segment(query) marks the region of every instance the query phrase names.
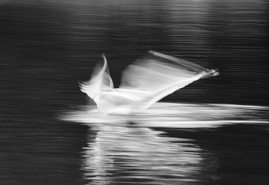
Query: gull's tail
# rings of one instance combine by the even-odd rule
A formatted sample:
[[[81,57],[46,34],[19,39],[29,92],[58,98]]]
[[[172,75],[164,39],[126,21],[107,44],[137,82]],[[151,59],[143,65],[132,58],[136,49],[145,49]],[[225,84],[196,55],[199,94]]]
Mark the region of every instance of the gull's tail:
[[[219,75],[218,69],[211,69],[209,72],[205,73],[206,74],[199,79],[201,79],[205,78]]]

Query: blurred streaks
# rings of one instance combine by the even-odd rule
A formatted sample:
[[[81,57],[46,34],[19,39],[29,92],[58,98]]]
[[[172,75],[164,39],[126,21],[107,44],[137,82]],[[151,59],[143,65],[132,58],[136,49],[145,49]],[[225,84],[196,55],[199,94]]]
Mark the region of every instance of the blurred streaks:
[[[267,125],[269,123],[269,119],[267,115],[269,110],[268,106],[253,106],[229,104],[193,104],[171,103],[164,103],[158,102],[154,104],[147,110],[137,110],[131,115],[112,114],[105,116],[99,112],[95,106],[88,106],[82,107],[77,111],[67,112],[61,116],[62,120],[79,122],[91,126],[95,126],[100,124],[111,125],[126,125],[129,121],[133,121],[138,127],[151,127],[158,128],[162,127],[173,128],[213,128],[231,124],[263,124]]]
[[[172,108],[177,124],[179,117],[197,119],[190,124],[186,121],[180,126],[210,126],[216,126],[217,131],[208,132],[203,130],[199,132],[191,127],[187,132],[174,130],[167,133],[180,140],[177,144],[168,142],[170,135],[161,139],[161,146],[173,147],[171,155],[176,156],[173,149],[182,147],[180,138],[188,138],[192,148],[201,149],[193,154],[196,158],[209,159],[204,164],[210,164],[211,160],[200,153],[206,151],[220,167],[210,168],[208,178],[204,184],[220,177],[219,184],[268,184],[268,156],[268,124],[260,122],[268,122],[268,114],[265,109],[247,108],[242,105],[268,105],[268,44],[269,2],[260,0],[147,0],[111,0],[0,0],[0,147],[0,185],[17,184],[86,184],[81,176],[90,171],[81,168],[81,158],[86,159],[86,150],[81,147],[91,147],[96,132],[84,133],[87,127],[73,122],[68,123],[54,119],[63,111],[75,109],[80,105],[87,105],[89,100],[80,91],[77,82],[88,79],[89,73],[104,52],[111,63],[110,68],[112,76],[115,81],[115,86],[119,85],[122,70],[137,58],[150,49],[158,51],[199,63],[208,68],[217,67],[222,74],[215,78],[205,79],[175,93],[164,100],[195,104],[184,111],[176,106]],[[167,117],[174,123],[169,114],[159,120],[158,125],[165,125]],[[123,169],[124,164],[118,162],[115,168]],[[91,118],[84,111],[83,116],[88,122]],[[235,124],[229,121],[231,115],[233,121],[239,121],[243,124]],[[153,118],[161,118],[163,108],[159,108],[159,116]],[[204,116],[209,116],[211,121],[199,119]],[[214,104],[202,106],[198,102]],[[238,107],[231,108],[231,104],[238,104]],[[131,157],[125,164],[136,159]],[[197,170],[195,174],[206,174]],[[115,136],[121,137],[117,130]],[[109,145],[108,139],[103,146]],[[153,138],[148,140],[157,143]],[[123,147],[123,151],[130,150]],[[121,123],[127,120],[122,118]],[[107,131],[109,136],[114,135]],[[139,139],[139,135],[133,136]],[[142,163],[147,161],[143,158]],[[218,175],[214,176],[215,171]]]
[[[130,184],[134,183],[145,184],[176,184],[186,182],[190,182],[187,184],[195,184],[197,181],[202,179],[201,174],[203,163],[203,159],[201,155],[203,151],[186,139],[182,139],[162,136],[162,132],[144,128],[134,128],[102,126],[99,131],[94,142],[89,142],[89,146],[84,148],[84,162],[83,166],[85,173],[85,179],[92,183],[89,184]]]
[[[267,104],[268,68],[267,62],[268,58],[266,42],[267,35],[266,28],[267,21],[266,14],[266,5],[264,1],[188,1],[184,0],[178,1],[108,1],[87,1],[83,0],[73,1],[6,1],[1,4],[0,19],[1,74],[2,94],[11,96],[16,100],[26,102],[30,104],[43,105],[43,111],[50,109],[62,109],[67,106],[83,104],[86,98],[80,95],[76,82],[87,79],[89,71],[100,57],[101,53],[105,53],[111,63],[110,67],[112,76],[115,81],[115,86],[119,86],[121,75],[117,72],[122,70],[134,60],[144,54],[147,50],[151,49],[192,60],[205,66],[218,68],[222,75],[214,79],[209,79],[195,84],[182,90],[167,98],[170,102],[175,100],[201,102],[220,102],[224,99],[230,103],[247,104]],[[16,94],[20,90],[20,97]]]

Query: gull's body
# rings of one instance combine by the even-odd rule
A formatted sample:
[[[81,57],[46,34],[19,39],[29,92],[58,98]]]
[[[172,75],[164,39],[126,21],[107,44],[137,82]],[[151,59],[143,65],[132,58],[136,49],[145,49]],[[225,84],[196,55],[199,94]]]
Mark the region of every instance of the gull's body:
[[[138,110],[143,110],[149,108],[154,103],[177,90],[182,88],[195,81],[202,78],[218,75],[217,70],[210,70],[188,61],[156,52],[150,51],[148,56],[145,57],[136,61],[125,69],[122,76],[122,81],[119,88],[114,88],[112,79],[109,74],[106,57],[103,54],[104,63],[103,67],[97,65],[91,79],[87,82],[81,84],[81,91],[85,93],[94,100],[99,111],[104,114],[128,114]]]

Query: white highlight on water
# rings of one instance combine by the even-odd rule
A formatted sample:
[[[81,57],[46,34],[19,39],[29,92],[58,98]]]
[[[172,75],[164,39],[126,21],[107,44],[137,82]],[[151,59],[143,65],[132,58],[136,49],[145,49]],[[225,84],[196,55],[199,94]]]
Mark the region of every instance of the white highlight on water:
[[[191,143],[190,139],[173,138],[162,135],[164,133],[147,128],[135,128],[103,126],[99,129],[95,139],[89,137],[88,146],[84,148],[83,157],[83,166],[85,180],[90,180],[93,185],[126,184],[154,184],[158,185],[171,184],[175,184],[192,181],[197,181],[205,162],[201,154],[202,150],[196,145]]]
[[[62,118],[64,120],[78,122],[91,126],[97,126],[101,124],[113,126],[126,126],[126,123],[131,120],[136,123],[140,127],[157,127],[190,128],[204,128],[217,127],[222,125],[243,123],[246,124],[261,124],[268,123],[268,119],[264,117],[268,113],[269,107],[263,106],[236,105],[234,104],[199,104],[167,103],[157,102],[148,109],[131,115],[116,115],[118,114],[104,116],[93,106],[81,107],[80,110],[66,113]]]

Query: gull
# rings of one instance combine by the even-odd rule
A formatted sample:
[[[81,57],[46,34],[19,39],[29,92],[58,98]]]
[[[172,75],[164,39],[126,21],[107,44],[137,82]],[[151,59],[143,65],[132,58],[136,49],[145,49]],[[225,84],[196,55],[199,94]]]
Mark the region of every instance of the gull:
[[[123,72],[120,86],[118,88],[114,88],[113,82],[110,75],[106,58],[104,54],[102,54],[103,61],[103,65],[98,64],[94,69],[90,80],[85,82],[79,83],[82,92],[86,93],[96,104],[98,110],[102,115],[115,114],[122,114],[127,115],[150,108],[154,103],[195,81],[200,79],[218,75],[219,73],[217,69],[208,69],[190,61],[150,50],[147,55],[135,61],[126,68]]]

